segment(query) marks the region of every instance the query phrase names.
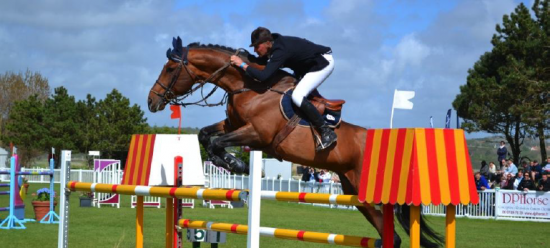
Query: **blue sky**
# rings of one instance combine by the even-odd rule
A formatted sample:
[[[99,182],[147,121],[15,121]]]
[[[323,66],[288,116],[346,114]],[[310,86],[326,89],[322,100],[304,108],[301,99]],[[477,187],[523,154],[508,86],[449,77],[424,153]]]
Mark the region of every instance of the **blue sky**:
[[[389,127],[393,90],[414,90],[416,94],[413,110],[395,110],[394,127],[428,127],[430,115],[434,117],[434,127],[443,127],[445,115],[461,86],[466,83],[467,72],[484,52],[491,51],[490,39],[495,32],[495,25],[502,22],[502,15],[511,13],[521,1],[530,8],[533,1],[503,0],[461,0],[443,1],[409,0],[380,1],[368,0],[336,0],[306,1],[295,0],[227,1],[216,0],[198,1],[111,1],[103,0],[83,2],[47,0],[29,4],[19,0],[0,1],[0,73],[7,71],[37,71],[48,78],[52,88],[63,86],[78,99],[84,99],[88,92],[100,100],[115,87],[134,103],[140,105],[150,124],[176,126],[176,122],[170,119],[168,111],[152,114],[146,108],[146,96],[166,60],[165,51],[170,47],[172,36],[181,36],[185,44],[197,41],[249,49],[250,32],[258,26],[265,26],[278,33],[306,38],[312,41],[332,48],[336,64],[334,73],[320,88],[321,93],[327,97],[347,100],[343,113],[344,120],[362,126],[376,128]],[[202,127],[225,118],[225,109],[221,107],[212,108],[188,107],[183,112],[183,126]],[[221,98],[221,92],[213,97]]]

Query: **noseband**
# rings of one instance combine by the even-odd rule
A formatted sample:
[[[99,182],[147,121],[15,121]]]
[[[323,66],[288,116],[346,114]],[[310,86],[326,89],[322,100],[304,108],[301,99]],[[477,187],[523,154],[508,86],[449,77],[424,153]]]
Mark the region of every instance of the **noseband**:
[[[157,92],[152,89],[150,91],[162,99],[163,103],[165,104],[169,103],[173,105],[180,105],[184,107],[188,105],[211,106],[216,106],[225,104],[226,96],[224,96],[220,102],[216,104],[208,104],[206,100],[216,91],[219,86],[216,85],[212,90],[212,91],[205,96],[202,93],[202,89],[205,84],[212,81],[218,74],[228,68],[231,64],[230,60],[223,66],[210,75],[206,80],[197,79],[197,76],[187,67],[188,61],[188,49],[187,47],[183,49],[182,59],[174,58],[175,60],[179,59],[179,63],[173,74],[172,78],[168,86],[166,86],[157,79],[155,83],[161,86],[165,90],[162,94]],[[183,67],[193,81],[192,85],[199,84],[186,93],[180,97],[177,97],[173,91],[173,87],[174,87],[180,75],[182,67]],[[202,99],[196,102],[190,103],[183,103],[183,100],[194,92],[201,88]],[[238,55],[240,50],[237,50],[234,55]],[[200,104],[201,102],[205,102],[205,104]]]

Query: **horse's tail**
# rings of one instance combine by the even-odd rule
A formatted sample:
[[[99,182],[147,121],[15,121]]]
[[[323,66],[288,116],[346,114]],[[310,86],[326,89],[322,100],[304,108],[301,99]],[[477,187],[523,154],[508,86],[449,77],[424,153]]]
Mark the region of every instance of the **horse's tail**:
[[[420,244],[422,247],[431,248],[440,247],[444,242],[442,236],[437,233],[431,228],[427,224],[423,219],[422,214],[420,216]],[[398,205],[397,210],[396,216],[400,224],[410,237],[410,206],[406,205]]]

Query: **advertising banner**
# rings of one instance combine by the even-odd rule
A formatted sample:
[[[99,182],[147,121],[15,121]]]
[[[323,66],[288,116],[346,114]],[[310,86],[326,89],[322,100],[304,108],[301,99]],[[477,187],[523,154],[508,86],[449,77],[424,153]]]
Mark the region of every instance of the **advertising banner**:
[[[495,208],[497,216],[529,217],[534,217],[550,219],[550,194],[542,194],[546,192],[532,191],[527,192],[508,190],[497,190],[496,195]]]

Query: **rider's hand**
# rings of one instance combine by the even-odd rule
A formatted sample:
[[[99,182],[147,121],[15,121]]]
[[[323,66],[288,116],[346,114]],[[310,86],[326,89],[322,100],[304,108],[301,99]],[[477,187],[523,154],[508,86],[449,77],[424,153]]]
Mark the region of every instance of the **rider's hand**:
[[[242,59],[237,56],[233,55],[232,55],[230,59],[231,60],[231,64],[235,66],[239,66],[243,63]]]

